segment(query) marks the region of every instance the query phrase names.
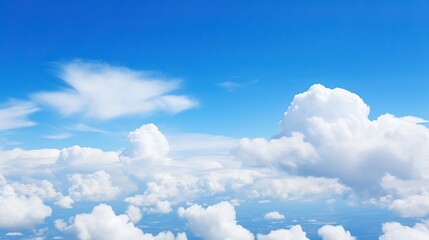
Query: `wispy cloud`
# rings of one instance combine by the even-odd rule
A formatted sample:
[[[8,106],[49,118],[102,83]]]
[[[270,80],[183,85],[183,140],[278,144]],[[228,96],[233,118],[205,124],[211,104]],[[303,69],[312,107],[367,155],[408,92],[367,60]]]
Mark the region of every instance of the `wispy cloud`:
[[[82,123],[79,123],[74,125],[69,128],[71,130],[85,132],[101,133],[103,134],[108,133],[107,131],[100,129],[92,127]]]
[[[12,100],[5,104],[6,107],[0,108],[0,130],[6,130],[18,128],[34,126],[36,123],[28,119],[29,115],[39,110],[33,103],[25,101]]]
[[[246,82],[242,82],[228,81],[220,82],[216,85],[218,86],[225,89],[230,92],[232,93],[237,91],[239,89],[244,88],[248,86],[256,83],[260,81],[257,79],[258,80],[254,80]]]
[[[68,133],[60,133],[62,134],[58,134],[48,135],[44,136],[44,138],[57,140],[66,139],[72,137],[72,134]]]
[[[40,92],[32,95],[32,98],[37,102],[51,107],[65,116],[77,114],[81,114],[87,117],[102,120],[116,118],[129,115],[147,115],[159,111],[171,113],[177,113],[196,106],[197,102],[193,99],[184,95],[173,95],[169,93],[181,87],[181,81],[174,79],[168,79],[157,76],[149,72],[131,70],[127,68],[109,65],[104,63],[79,61],[72,62],[60,65],[59,77],[66,82],[69,88],[52,92]]]

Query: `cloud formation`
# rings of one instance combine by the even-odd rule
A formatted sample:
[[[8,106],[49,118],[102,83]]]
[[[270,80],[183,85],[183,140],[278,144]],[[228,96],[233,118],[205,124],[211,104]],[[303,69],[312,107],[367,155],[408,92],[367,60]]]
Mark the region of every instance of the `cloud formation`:
[[[187,240],[186,235],[183,233],[178,234],[176,238],[172,232],[162,232],[155,236],[151,234],[145,233],[131,222],[128,216],[124,214],[116,215],[110,205],[101,204],[93,208],[91,213],[78,214],[67,223],[62,220],[56,220],[55,225],[60,231],[64,232],[73,238],[81,240],[102,239],[120,240],[125,239],[159,240]]]
[[[30,102],[20,101],[10,101],[2,108],[0,108],[0,131],[18,128],[34,126],[36,123],[28,119],[29,115],[40,110],[34,104]]]
[[[182,207],[178,209],[178,215],[187,221],[191,230],[196,236],[201,237],[206,240],[233,239],[238,240],[253,240],[254,238],[252,233],[237,223],[236,218],[236,214],[234,206],[228,202],[220,202],[220,203],[204,208],[199,205],[193,205],[185,209]]]
[[[273,220],[280,220],[285,219],[285,216],[276,211],[271,211],[273,212],[269,212],[264,215],[265,220],[266,219]]]
[[[335,226],[331,225],[325,225],[318,230],[318,235],[322,237],[323,240],[356,240],[356,237],[353,237],[350,232],[345,230],[343,226],[339,225]]]
[[[77,61],[79,60],[60,65],[59,77],[64,81],[68,88],[53,92],[41,92],[32,95],[32,98],[37,102],[51,107],[63,115],[68,116],[75,114],[81,114],[87,117],[101,120],[116,118],[129,115],[147,115],[158,111],[162,111],[170,113],[176,113],[193,107],[197,105],[196,101],[187,96],[181,95],[172,95],[171,92],[180,88],[180,81],[167,79],[160,77],[148,72],[131,70],[124,67],[112,66],[104,63]]]

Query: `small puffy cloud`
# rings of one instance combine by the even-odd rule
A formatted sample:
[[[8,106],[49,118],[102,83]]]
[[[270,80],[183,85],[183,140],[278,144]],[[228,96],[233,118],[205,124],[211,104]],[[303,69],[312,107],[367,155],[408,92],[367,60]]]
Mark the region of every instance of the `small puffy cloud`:
[[[30,228],[36,225],[43,223],[44,219],[50,216],[52,212],[52,209],[44,204],[41,198],[37,196],[27,196],[17,193],[12,185],[7,184],[0,187],[0,229],[13,229]]]
[[[379,240],[402,240],[406,239],[419,240],[425,240],[429,239],[429,224],[427,223],[417,223],[414,227],[410,227],[399,224],[401,223],[393,222],[387,222],[389,223],[384,223],[382,227],[383,235],[379,237]]]
[[[131,222],[136,223],[140,221],[142,217],[142,215],[141,211],[138,207],[131,205],[129,205],[126,211],[126,213],[128,216]]]
[[[10,101],[2,108],[0,108],[0,130],[6,130],[32,126],[36,125],[36,123],[28,119],[28,116],[35,112],[39,110],[34,104],[30,102],[18,101]]]
[[[128,144],[121,154],[124,157],[126,157],[126,161],[130,162],[134,162],[138,161],[144,164],[151,164],[168,163],[168,158],[167,156],[170,150],[169,144],[165,136],[159,130],[156,125],[152,124],[146,124],[135,130],[130,132],[128,136]]]
[[[254,238],[253,234],[242,226],[237,224],[235,208],[230,202],[221,202],[220,203],[204,208],[199,205],[193,205],[185,209],[182,207],[178,209],[178,215],[186,220],[191,230],[196,236],[201,237],[206,240],[232,239],[237,240],[253,240]]]
[[[66,116],[77,114],[81,114],[87,117],[104,120],[130,115],[148,115],[158,111],[163,111],[171,113],[176,113],[196,106],[197,102],[189,97],[182,95],[173,95],[169,93],[180,88],[180,81],[166,79],[147,72],[130,70],[124,67],[119,67],[101,63],[79,61],[75,61],[60,65],[59,77],[70,87],[63,90],[51,92],[42,92],[33,94],[32,98],[36,101],[49,106]]]
[[[343,226],[339,225],[335,226],[331,225],[325,225],[318,230],[318,235],[324,240],[356,240],[356,237],[353,237],[350,232],[345,230]]]
[[[285,216],[276,211],[271,211],[273,212],[269,212],[264,215],[265,220],[266,219],[273,220],[278,220],[285,219]]]
[[[285,229],[274,230],[270,232],[270,233],[266,235],[260,234],[257,235],[257,239],[260,240],[309,240],[306,236],[306,234],[302,229],[300,225],[295,225],[297,226],[292,226],[289,230]]]
[[[92,174],[88,174],[84,175],[80,174],[74,174],[68,177],[71,182],[72,186],[68,190],[70,198],[71,198],[75,201],[105,201],[114,199],[120,192],[120,188],[112,185],[109,174],[102,170],[100,170]]]
[[[130,220],[127,214],[116,215],[110,206],[104,204],[100,204],[93,209],[91,213],[78,214],[67,223],[62,220],[56,220],[55,223],[56,228],[64,232],[73,238],[81,240],[100,239],[120,240],[125,239],[159,240],[182,240],[186,239],[186,235],[182,234],[178,234],[177,238],[174,237],[173,233],[169,232],[162,232],[155,236],[151,234],[143,233],[143,231],[135,226]]]

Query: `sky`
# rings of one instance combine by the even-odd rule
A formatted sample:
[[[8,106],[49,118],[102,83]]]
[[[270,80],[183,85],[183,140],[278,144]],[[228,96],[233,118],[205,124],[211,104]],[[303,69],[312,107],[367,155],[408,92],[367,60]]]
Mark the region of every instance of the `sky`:
[[[337,240],[368,239],[391,240],[429,238],[429,87],[429,3],[425,1],[186,1],[0,1],[0,206],[0,239],[201,239],[206,240],[239,239],[308,239]]]

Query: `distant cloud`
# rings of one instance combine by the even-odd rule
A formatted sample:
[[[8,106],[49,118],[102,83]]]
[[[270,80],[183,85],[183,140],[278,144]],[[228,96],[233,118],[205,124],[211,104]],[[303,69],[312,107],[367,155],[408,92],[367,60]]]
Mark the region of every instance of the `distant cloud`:
[[[29,115],[39,110],[33,103],[25,101],[19,101],[13,100],[6,103],[4,107],[0,109],[0,130],[6,130],[18,128],[34,126],[36,123],[28,119]]]
[[[258,80],[252,80],[254,81],[242,82],[228,81],[220,82],[216,85],[227,90],[228,91],[232,93],[237,91],[238,89],[248,87],[246,86],[254,84],[260,81]]]
[[[69,133],[64,133],[60,134],[48,135],[44,136],[44,138],[58,140],[70,138],[72,135]]]
[[[264,216],[265,219],[274,220],[278,220],[285,219],[285,216],[276,211],[271,211],[273,212],[266,213]]]
[[[323,240],[356,240],[356,237],[353,237],[350,232],[345,230],[343,226],[339,225],[335,226],[331,225],[325,225],[318,230],[318,235],[322,237]]]
[[[131,115],[148,115],[160,111],[171,113],[177,113],[196,106],[197,102],[193,99],[184,95],[172,95],[171,92],[180,88],[180,81],[163,78],[148,72],[131,70],[127,68],[109,65],[104,63],[79,61],[75,61],[60,65],[59,76],[70,88],[52,92],[40,92],[32,95],[32,99],[37,102],[51,107],[65,116],[77,114],[81,114],[87,117],[101,120],[110,119]]]
[[[104,130],[92,127],[82,123],[78,123],[68,128],[71,130],[85,132],[101,133],[103,134],[108,132]]]
[[[221,82],[217,84],[218,86],[223,88],[230,92],[234,92],[235,90],[239,88],[242,88],[245,87],[241,84],[236,82],[228,81],[224,81],[226,82]]]
[[[384,223],[382,227],[383,235],[379,237],[379,240],[401,240],[406,239],[421,240],[425,240],[429,239],[429,222],[421,223],[417,223],[414,227],[410,227],[399,224],[401,223],[393,222],[386,222],[388,223]]]

